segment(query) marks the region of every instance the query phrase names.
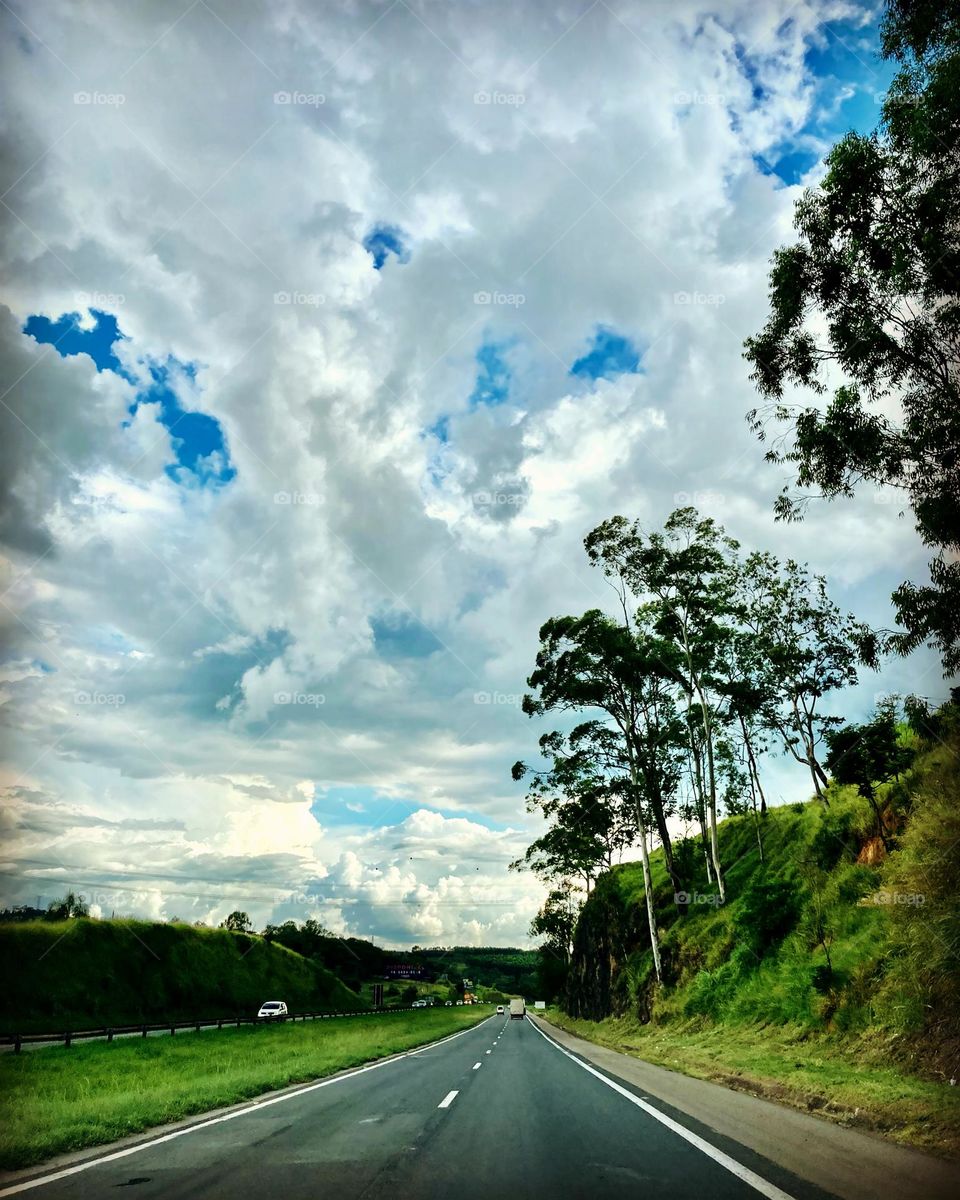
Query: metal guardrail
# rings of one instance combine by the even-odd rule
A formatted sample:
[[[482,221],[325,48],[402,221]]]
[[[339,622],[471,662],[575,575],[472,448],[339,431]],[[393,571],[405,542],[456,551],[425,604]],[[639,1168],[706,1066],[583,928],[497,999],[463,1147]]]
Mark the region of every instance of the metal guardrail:
[[[289,1022],[348,1017],[368,1016],[413,1011],[414,1005],[358,1010],[344,1010],[320,1012],[290,1013],[283,1019],[237,1016],[174,1022],[146,1023],[123,1026],[109,1026],[87,1030],[31,1034],[0,1034],[0,1045],[12,1046],[15,1053],[20,1053],[23,1046],[31,1044],[63,1044],[67,1049],[76,1041],[86,1039],[100,1039],[111,1042],[117,1037],[128,1037],[139,1035],[144,1039],[151,1033],[169,1033],[173,1037],[178,1030],[196,1031],[214,1027],[220,1029],[245,1025],[274,1025]],[[425,1009],[444,1007],[443,1005],[432,1005]]]

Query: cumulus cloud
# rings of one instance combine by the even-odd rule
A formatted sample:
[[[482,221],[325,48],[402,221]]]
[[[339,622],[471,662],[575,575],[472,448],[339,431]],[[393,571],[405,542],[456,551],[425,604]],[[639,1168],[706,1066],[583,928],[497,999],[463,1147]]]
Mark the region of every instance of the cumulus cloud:
[[[742,421],[754,398],[741,359],[741,340],[763,322],[768,255],[787,236],[799,187],[769,169],[786,144],[827,140],[822,119],[842,119],[843,97],[824,95],[806,57],[831,21],[858,29],[866,17],[840,0],[729,5],[707,18],[695,4],[510,5],[201,3],[174,21],[164,8],[114,2],[91,13],[71,3],[13,14],[3,60],[8,87],[3,310],[3,621],[11,650],[0,681],[9,753],[7,900],[29,900],[79,881],[115,899],[99,909],[214,920],[240,906],[260,921],[311,912],[339,930],[394,941],[522,941],[542,888],[505,868],[536,832],[508,770],[539,733],[518,711],[540,624],[549,615],[610,601],[581,554],[583,534],[616,511],[656,523],[687,500],[720,519],[746,544],[792,554],[828,573],[836,598],[879,624],[890,623],[889,591],[926,557],[895,508],[871,500],[814,510],[801,528],[776,527],[769,506],[780,485]],[[119,372],[24,335],[25,320],[79,312],[87,330],[94,308],[117,318]],[[223,446],[205,466],[184,449],[183,413],[216,423]],[[884,686],[932,690],[937,670],[920,655]],[[144,400],[161,364],[177,407]],[[783,795],[803,795],[803,777],[783,775]]]

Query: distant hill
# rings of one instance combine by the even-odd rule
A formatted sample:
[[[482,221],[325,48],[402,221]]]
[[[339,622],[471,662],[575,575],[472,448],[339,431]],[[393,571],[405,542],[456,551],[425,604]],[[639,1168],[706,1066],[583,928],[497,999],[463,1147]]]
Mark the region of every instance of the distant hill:
[[[272,945],[260,937],[223,930],[132,920],[93,920],[80,918],[66,921],[32,921],[0,925],[0,971],[5,981],[0,993],[0,1030],[23,1032],[89,1028],[102,1026],[251,1014],[268,998],[283,999],[292,1010],[357,1009],[367,1006],[330,971],[280,945]]]
[[[266,927],[264,934],[266,939],[295,951],[332,971],[349,986],[358,990],[362,984],[375,980],[397,979],[398,967],[412,967],[411,978],[429,983],[447,979],[453,985],[466,977],[476,985],[510,994],[532,995],[537,989],[538,951],[507,947],[415,947],[410,950],[386,950],[365,939],[330,936],[318,923],[309,921],[300,925],[288,920],[284,925]]]
[[[537,990],[539,951],[515,948],[481,947],[454,947],[446,948],[418,948],[398,956],[403,961],[424,968],[427,978],[438,979],[445,974],[452,982],[462,978],[469,978],[476,985],[508,994],[515,994],[532,997]]]

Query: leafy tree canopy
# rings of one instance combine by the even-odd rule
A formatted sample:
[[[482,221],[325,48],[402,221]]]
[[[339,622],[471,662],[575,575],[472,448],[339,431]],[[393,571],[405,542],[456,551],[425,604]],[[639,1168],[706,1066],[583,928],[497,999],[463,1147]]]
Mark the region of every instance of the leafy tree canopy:
[[[775,506],[780,518],[800,518],[811,493],[828,498],[852,496],[865,481],[902,490],[924,543],[936,550],[929,585],[901,584],[892,597],[901,629],[889,639],[895,651],[907,653],[926,641],[940,650],[946,675],[960,667],[960,399],[960,5],[926,0],[891,0],[882,29],[883,55],[902,64],[884,102],[879,130],[868,136],[850,132],[829,153],[823,183],[805,193],[794,211],[799,241],[774,253],[771,274],[771,312],[763,331],[747,340],[745,350],[757,388],[768,403],[747,418],[762,439],[771,438],[767,460],[792,466],[799,494],[785,487]],[[826,372],[843,380],[825,404],[795,405],[788,392],[798,386],[823,396]]]

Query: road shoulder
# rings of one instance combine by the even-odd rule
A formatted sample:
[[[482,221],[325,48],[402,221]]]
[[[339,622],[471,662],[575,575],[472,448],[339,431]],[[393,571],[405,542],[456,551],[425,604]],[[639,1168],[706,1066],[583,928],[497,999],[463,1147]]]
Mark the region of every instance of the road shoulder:
[[[895,1144],[723,1086],[681,1074],[579,1038],[528,1012],[528,1017],[559,1045],[653,1100],[658,1100],[720,1136],[746,1147],[789,1172],[844,1200],[873,1200],[882,1195],[896,1196],[900,1200],[952,1200],[960,1194],[960,1166]]]

